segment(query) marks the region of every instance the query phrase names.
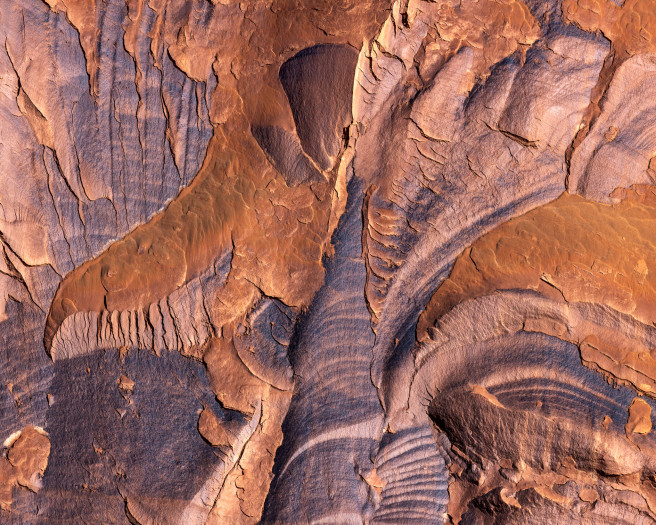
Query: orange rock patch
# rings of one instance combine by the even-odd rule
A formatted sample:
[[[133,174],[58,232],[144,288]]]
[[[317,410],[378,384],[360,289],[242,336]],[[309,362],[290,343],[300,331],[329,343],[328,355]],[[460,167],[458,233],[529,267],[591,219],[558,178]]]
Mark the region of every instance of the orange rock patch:
[[[562,12],[565,20],[576,25],[586,31],[593,32],[600,31],[612,42],[615,49],[619,54],[625,52],[631,55],[656,51],[656,2],[652,0],[627,0],[621,7],[609,0],[564,0],[562,4]]]
[[[419,340],[423,340],[430,325],[457,304],[467,299],[506,289],[531,289],[568,302],[594,302],[607,305],[621,312],[626,313],[647,324],[656,321],[656,240],[654,233],[656,226],[656,189],[650,187],[624,191],[624,200],[613,206],[587,201],[581,197],[565,193],[555,201],[509,221],[480,238],[457,259],[450,276],[438,289],[420,318],[417,331]]]
[[[12,442],[6,444],[10,446],[6,457],[0,458],[0,507],[7,509],[11,508],[12,498],[12,492],[15,486],[20,486],[35,492],[40,489],[40,478],[46,469],[50,452],[50,441],[44,432],[30,426],[22,430],[17,438]]]
[[[633,400],[628,410],[629,414],[628,420],[625,426],[626,435],[628,436],[633,433],[642,434],[648,434],[651,430],[652,426],[651,419],[651,407],[647,402],[637,396]]]

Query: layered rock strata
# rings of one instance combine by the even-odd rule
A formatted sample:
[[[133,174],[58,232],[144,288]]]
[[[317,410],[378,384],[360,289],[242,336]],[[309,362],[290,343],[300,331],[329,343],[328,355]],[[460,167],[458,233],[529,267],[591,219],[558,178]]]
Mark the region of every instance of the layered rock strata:
[[[2,523],[212,524],[235,523],[654,523],[656,519],[656,453],[652,417],[656,397],[654,277],[656,208],[653,98],[655,6],[651,0],[584,2],[574,0],[346,1],[12,0],[0,11],[0,163],[0,440],[0,519]]]

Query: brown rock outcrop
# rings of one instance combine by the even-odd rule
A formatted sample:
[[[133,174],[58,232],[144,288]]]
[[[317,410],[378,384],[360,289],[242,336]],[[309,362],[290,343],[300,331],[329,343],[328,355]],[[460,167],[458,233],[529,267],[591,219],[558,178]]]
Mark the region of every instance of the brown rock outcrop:
[[[656,404],[656,192],[653,91],[656,17],[652,0],[338,0],[45,0],[9,0],[0,10],[0,426],[0,522],[4,524],[445,523],[656,523],[656,444],[652,418]]]

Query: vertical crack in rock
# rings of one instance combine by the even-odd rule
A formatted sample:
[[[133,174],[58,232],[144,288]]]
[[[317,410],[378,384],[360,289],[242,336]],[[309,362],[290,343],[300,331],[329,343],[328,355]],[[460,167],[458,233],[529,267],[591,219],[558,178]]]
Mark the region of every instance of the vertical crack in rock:
[[[366,275],[359,234],[362,230],[362,183],[354,178],[349,182],[347,207],[334,236],[335,254],[326,261],[326,282],[315,298],[308,313],[300,322],[297,335],[289,352],[295,376],[294,396],[283,425],[285,438],[276,456],[275,476],[264,511],[263,522],[290,522],[303,513],[309,521],[319,521],[338,516],[347,521],[370,519],[374,510],[362,488],[364,483],[357,470],[368,471],[373,467],[371,459],[383,425],[383,416],[376,392],[370,380],[371,352],[374,337],[369,324],[369,315],[363,294]]]

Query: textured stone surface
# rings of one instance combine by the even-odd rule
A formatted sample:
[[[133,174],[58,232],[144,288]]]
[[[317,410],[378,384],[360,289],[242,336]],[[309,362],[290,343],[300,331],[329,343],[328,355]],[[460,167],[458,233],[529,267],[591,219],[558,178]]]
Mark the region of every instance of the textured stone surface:
[[[337,0],[7,0],[0,10],[0,460],[0,522],[9,524],[444,523],[449,524],[656,523],[656,447],[652,421],[656,400],[656,146],[653,98],[656,67],[656,4],[651,0]]]

